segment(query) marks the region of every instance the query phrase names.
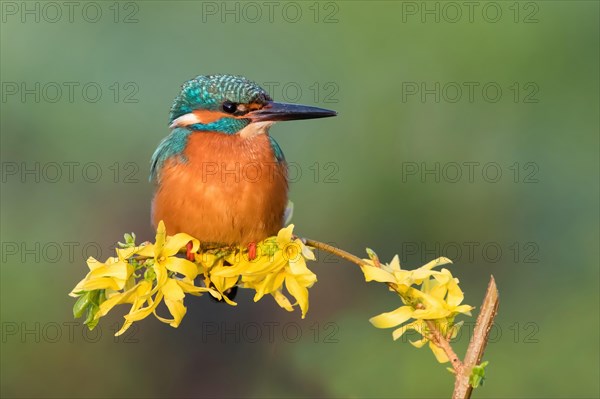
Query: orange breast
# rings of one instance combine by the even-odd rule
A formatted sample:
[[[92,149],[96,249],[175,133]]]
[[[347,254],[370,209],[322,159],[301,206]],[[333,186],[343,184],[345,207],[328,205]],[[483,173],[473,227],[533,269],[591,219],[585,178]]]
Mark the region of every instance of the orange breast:
[[[261,134],[250,138],[211,132],[195,132],[190,135],[184,154],[188,162],[179,161],[175,156],[166,161],[160,173],[158,187],[153,200],[152,219],[155,226],[163,219],[169,235],[181,232],[188,233],[203,242],[246,245],[251,242],[256,242],[275,234],[282,227],[288,189],[285,164],[276,161],[267,135]]]

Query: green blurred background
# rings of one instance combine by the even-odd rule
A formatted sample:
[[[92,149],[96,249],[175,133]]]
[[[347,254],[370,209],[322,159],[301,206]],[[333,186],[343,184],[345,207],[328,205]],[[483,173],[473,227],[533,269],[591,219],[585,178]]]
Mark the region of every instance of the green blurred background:
[[[1,397],[418,397],[450,397],[452,377],[427,349],[416,349],[405,342],[392,342],[391,331],[372,328],[367,318],[398,306],[397,298],[379,285],[365,284],[354,266],[323,256],[312,267],[320,280],[311,290],[311,309],[305,321],[282,310],[268,297],[255,304],[248,292],[241,292],[237,309],[202,298],[187,299],[188,313],[178,330],[149,318],[121,338],[112,337],[125,309],[103,319],[95,332],[87,334],[80,322],[72,320],[70,290],[86,272],[85,258],[89,255],[106,258],[123,232],[135,231],[142,240],[153,238],[149,219],[152,185],[147,181],[150,155],[167,131],[167,113],[182,82],[202,73],[239,73],[266,86],[276,100],[310,104],[338,110],[338,118],[277,124],[272,131],[296,172],[291,189],[298,233],[329,242],[360,255],[368,245],[386,260],[399,253],[404,266],[414,268],[441,254],[456,259],[452,271],[459,278],[469,304],[479,306],[490,274],[495,275],[501,294],[500,312],[484,359],[490,360],[487,383],[474,396],[484,398],[599,397],[599,178],[599,3],[594,1],[463,2],[214,2],[168,1],[43,3],[2,1],[1,37],[1,133],[2,179],[1,202]],[[463,354],[468,336],[462,335],[456,347]]]

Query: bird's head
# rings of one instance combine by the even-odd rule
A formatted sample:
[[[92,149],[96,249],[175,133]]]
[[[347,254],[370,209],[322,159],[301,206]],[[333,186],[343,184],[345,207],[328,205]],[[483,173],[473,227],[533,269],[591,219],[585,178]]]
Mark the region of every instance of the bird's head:
[[[267,92],[255,83],[243,77],[230,75],[207,75],[194,78],[183,85],[182,90],[173,103],[170,114],[170,128],[184,127],[191,130],[220,132],[228,134],[239,134],[243,136],[251,136],[265,132],[270,125],[278,121],[320,118],[324,117],[335,116],[337,112],[315,107],[274,102]]]

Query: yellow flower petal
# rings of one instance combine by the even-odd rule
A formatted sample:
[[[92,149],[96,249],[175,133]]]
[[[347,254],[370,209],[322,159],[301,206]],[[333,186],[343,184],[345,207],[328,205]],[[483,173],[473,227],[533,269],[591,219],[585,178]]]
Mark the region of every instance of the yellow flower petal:
[[[92,279],[98,277],[110,277],[121,280],[126,280],[133,272],[133,267],[128,263],[121,261],[113,264],[108,265],[104,265],[97,267],[89,273],[89,278]]]
[[[165,244],[167,235],[166,234],[166,228],[164,222],[161,220],[158,225],[157,228],[155,239],[154,250],[154,254],[155,256],[159,256],[162,252],[163,248]]]
[[[165,299],[174,300],[174,301],[181,300],[185,297],[183,290],[179,284],[173,279],[170,277],[161,289]]]
[[[199,241],[187,234],[183,233],[179,233],[167,239],[161,253],[164,256],[172,256],[176,254],[186,246],[191,240],[193,244],[192,249],[193,253],[197,251],[199,247]]]
[[[69,295],[75,297],[79,296],[76,294],[82,291],[90,291],[100,289],[106,289],[119,290],[123,289],[127,280],[133,272],[133,268],[129,263],[120,261],[118,258],[109,258],[105,264],[90,257],[87,261],[89,267],[91,271],[87,274],[85,278],[80,281]]]
[[[452,279],[447,285],[448,289],[447,299],[446,300],[449,306],[454,307],[459,305],[464,299],[464,295],[457,282],[456,279]]]
[[[156,249],[154,244],[146,244],[139,247],[137,247],[137,255],[144,257],[151,258],[155,256]]]
[[[184,293],[189,293],[193,295],[201,295],[201,293],[207,292],[217,299],[221,299],[221,294],[215,290],[211,288],[203,287],[196,286],[187,282],[180,280],[176,280],[177,284],[181,287]]]
[[[309,305],[308,298],[308,290],[304,287],[299,284],[293,276],[288,275],[285,279],[286,288],[289,292],[296,300],[301,310],[302,316],[300,317],[304,318],[308,310]]]
[[[190,280],[194,280],[198,274],[198,267],[192,262],[182,258],[171,256],[165,261],[164,265],[167,269],[171,271],[176,272],[184,276]]]
[[[451,260],[445,257],[441,257],[429,262],[420,268],[421,269],[430,269],[446,264],[452,264]]]
[[[415,284],[421,284],[424,280],[430,278],[428,277],[433,276],[440,273],[440,272],[427,269],[423,267],[420,268],[415,270],[410,273],[410,277],[413,281],[409,284],[417,283]]]
[[[290,302],[288,298],[279,290],[274,292],[273,291],[272,295],[278,304],[279,306],[288,311],[291,312],[293,311],[293,307]]]
[[[424,337],[422,339],[414,341],[409,341],[411,345],[412,345],[417,348],[421,348],[422,347],[430,340]]]
[[[238,276],[230,277],[211,276],[211,283],[213,284],[217,291],[223,293],[237,284],[238,280]]]
[[[440,284],[449,284],[447,283],[453,279],[452,275],[448,269],[444,268],[439,272],[433,275],[434,279]]]
[[[254,297],[254,302],[256,302],[262,298],[263,296],[271,293],[279,289],[282,285],[285,278],[285,273],[270,273],[265,276],[262,280],[256,282],[252,281],[250,282],[250,286],[256,290],[256,293]]]
[[[434,280],[430,282],[431,284],[431,288],[427,289],[423,289],[423,291],[435,298],[441,301],[443,301],[447,293],[447,284],[439,284]]]
[[[155,308],[153,312],[155,316],[161,321],[169,324],[173,327],[178,327],[187,310],[183,304],[183,300],[185,296],[183,290],[176,280],[169,278],[163,287],[162,285],[161,291],[164,296],[164,300],[167,307],[173,318],[169,319],[163,318],[157,315]]]
[[[86,262],[90,270],[91,271],[92,271],[99,267],[104,266],[104,263],[101,262],[92,257],[88,257],[87,261]]]
[[[228,304],[233,306],[237,306],[237,303],[229,299],[224,293],[236,285],[238,281],[238,277],[229,277],[211,276],[210,281],[206,281],[205,283],[210,286],[210,285],[214,286],[219,295],[218,297],[212,294],[213,291],[209,291],[213,297],[224,300]]]
[[[307,265],[306,258],[305,259],[303,255],[297,259],[291,260],[289,261],[290,271],[295,274],[312,274],[312,271],[309,270]]]
[[[224,265],[215,266],[211,271],[211,275],[215,276],[228,277],[243,275],[243,276],[260,275],[277,271],[285,266],[287,262],[283,257],[279,250],[276,255],[272,257],[267,255],[264,255],[252,261],[247,261],[242,259],[237,263],[230,266],[222,266]]]
[[[446,309],[441,305],[437,307],[431,307],[423,309],[417,309],[412,313],[412,317],[416,319],[420,319],[431,320],[444,318],[449,316],[452,313]]]
[[[387,266],[392,272],[396,272],[401,270],[401,269],[399,257],[396,253],[392,260]]]
[[[445,352],[439,347],[434,344],[430,341],[429,346],[436,358],[439,363],[445,363],[449,361],[449,360]]]
[[[106,300],[100,304],[99,309],[95,316],[95,318],[103,317],[115,306],[119,304],[126,303],[133,303],[135,299],[143,296],[150,292],[151,284],[147,281],[141,281],[141,282],[129,290],[123,293],[116,294],[111,296]]]
[[[148,297],[147,301],[149,304],[149,306],[137,309],[134,308],[136,304],[132,307],[132,311],[128,314],[124,316],[127,321],[137,321],[141,320],[145,318],[152,313],[158,305],[163,299],[163,295],[162,291],[159,291],[154,299]]]
[[[465,314],[470,316],[471,314],[470,310],[474,309],[474,307],[469,305],[461,305],[459,306],[454,308],[453,311],[459,313]]]
[[[165,323],[166,323],[175,328],[177,328],[181,322],[187,311],[186,307],[184,306],[183,301],[177,301],[169,300],[165,299],[165,303],[169,311],[173,317],[172,319],[163,318],[159,316],[154,312],[156,318]]]
[[[122,289],[125,284],[125,280],[118,280],[114,278],[108,277],[98,277],[100,278],[89,279],[85,281],[79,288],[83,291],[91,291],[101,289],[109,289],[118,290]]]
[[[301,243],[300,244],[302,249],[302,256],[307,259],[310,260],[316,260],[316,258],[313,250],[305,245],[299,240],[295,240]]]
[[[126,332],[133,323],[132,321],[128,321],[126,320],[123,325],[121,329],[117,332],[116,331],[115,336],[119,336]]]
[[[377,328],[388,328],[396,326],[403,323],[412,317],[414,311],[411,307],[407,306],[402,306],[391,312],[383,313],[368,320]]]
[[[412,329],[420,333],[421,331],[421,325],[422,321],[416,320],[414,321],[406,324],[394,330],[392,334],[393,340],[396,340],[406,333],[408,331]]]
[[[155,262],[153,266],[153,269],[156,275],[156,285],[153,291],[155,292],[167,282],[168,275],[167,270],[163,262]]]
[[[370,281],[387,282],[393,283],[396,282],[394,275],[378,267],[362,265],[361,268],[364,274],[366,282]]]
[[[278,233],[276,240],[277,244],[278,244],[279,248],[284,248],[286,245],[292,241],[292,237],[294,226],[295,225],[291,224],[286,227],[281,229]]]
[[[221,298],[223,300],[229,305],[233,306],[237,306],[237,303],[233,301],[226,295],[222,295]]]

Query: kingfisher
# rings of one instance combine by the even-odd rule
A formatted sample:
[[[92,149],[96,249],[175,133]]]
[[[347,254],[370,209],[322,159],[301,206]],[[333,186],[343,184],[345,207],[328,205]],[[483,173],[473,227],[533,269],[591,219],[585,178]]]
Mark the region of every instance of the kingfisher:
[[[184,83],[170,110],[169,121],[170,134],[160,142],[151,159],[151,180],[155,182],[155,191],[152,203],[152,224],[156,227],[161,220],[165,223],[168,235],[184,232],[207,244],[225,246],[239,245],[247,247],[249,252],[255,254],[257,242],[274,235],[283,227],[288,198],[287,164],[281,148],[269,133],[269,129],[275,122],[336,116],[335,111],[304,105],[275,102],[268,93],[257,84],[243,77],[223,74],[198,76]],[[187,257],[193,259],[189,242]]]

